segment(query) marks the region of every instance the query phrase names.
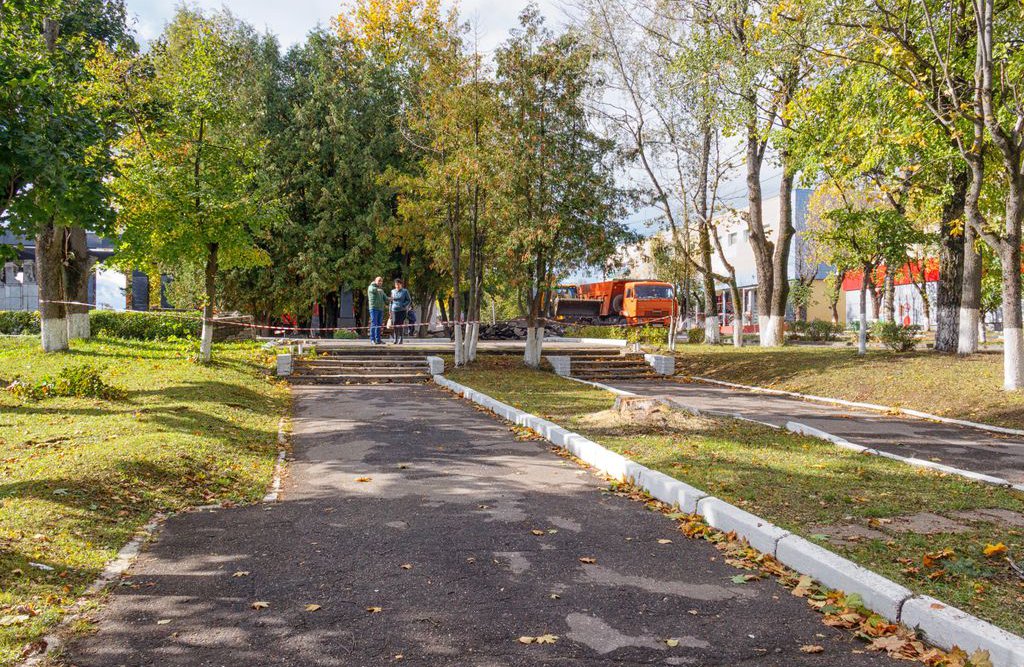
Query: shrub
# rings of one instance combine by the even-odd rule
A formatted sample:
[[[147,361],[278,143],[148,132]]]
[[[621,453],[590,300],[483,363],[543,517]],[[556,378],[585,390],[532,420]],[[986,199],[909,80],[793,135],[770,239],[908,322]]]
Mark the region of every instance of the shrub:
[[[40,324],[39,313],[36,311],[0,311],[0,334],[9,335],[38,335],[40,332]]]
[[[627,332],[625,327],[621,326],[579,325],[570,325],[565,328],[565,337],[593,338],[600,339],[623,339],[627,338]]]
[[[626,333],[626,339],[631,343],[656,344],[668,344],[668,327],[663,326],[659,327],[648,325],[628,327]]]
[[[336,329],[333,333],[333,339],[341,339],[345,340],[358,339],[359,335],[355,332],[350,330],[344,329]]]
[[[687,330],[687,343],[700,344],[704,342],[706,333],[704,328],[698,327],[694,327]]]
[[[107,384],[103,378],[101,370],[88,364],[63,367],[56,378],[46,377],[35,383],[27,383],[17,379],[5,389],[22,399],[39,400],[50,397],[98,398],[105,400],[121,400],[127,396],[127,392],[123,389]]]
[[[119,338],[141,340],[160,340],[198,338],[201,330],[201,321],[188,315],[175,313],[162,313],[129,311],[123,312],[100,310],[90,311],[90,324],[94,333]]]
[[[828,342],[835,341],[842,330],[840,326],[834,324],[828,321],[817,319],[807,323],[804,333],[807,340],[821,342]]]
[[[877,321],[871,325],[870,332],[873,338],[877,340],[891,350],[898,352],[908,352],[914,350],[920,339],[920,328],[916,325],[905,326],[887,321]]]

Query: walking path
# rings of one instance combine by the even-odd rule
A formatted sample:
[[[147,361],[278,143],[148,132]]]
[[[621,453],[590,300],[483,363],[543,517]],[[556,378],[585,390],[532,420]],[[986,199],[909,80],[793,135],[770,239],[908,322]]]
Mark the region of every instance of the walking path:
[[[663,396],[678,404],[703,410],[729,413],[783,427],[788,422],[797,422],[843,438],[853,443],[908,457],[914,457],[1002,478],[1016,484],[1024,483],[1024,438],[988,432],[979,429],[829,405],[700,382],[686,382],[679,379],[663,379],[650,381],[612,382],[614,387],[643,395]]]
[[[191,513],[173,517],[97,617],[98,632],[70,645],[68,662],[81,667],[130,665],[251,667],[260,665],[345,666],[400,664],[430,666],[620,665],[624,664],[785,666],[839,664],[850,666],[897,664],[882,654],[870,653],[848,633],[825,626],[817,613],[772,580],[733,584],[736,572],[710,543],[684,538],[668,519],[629,499],[605,493],[606,484],[536,441],[517,441],[506,425],[435,387],[421,386],[295,387],[294,463],[278,504]],[[520,643],[519,637],[558,636],[554,643]],[[822,654],[800,652],[803,645],[822,645]]]

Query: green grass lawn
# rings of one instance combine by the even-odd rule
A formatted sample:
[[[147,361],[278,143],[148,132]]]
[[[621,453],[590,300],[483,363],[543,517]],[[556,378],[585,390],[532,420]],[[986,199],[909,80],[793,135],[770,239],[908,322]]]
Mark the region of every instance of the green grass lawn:
[[[544,372],[525,370],[517,359],[504,357],[481,360],[469,369],[450,372],[449,377],[507,403],[557,422],[645,465],[693,485],[825,546],[918,592],[930,594],[1017,633],[1024,634],[1024,581],[1015,575],[1003,557],[986,557],[985,546],[1003,544],[1015,560],[1024,562],[1024,530],[981,521],[964,523],[967,532],[930,535],[886,531],[890,518],[927,511],[942,515],[984,508],[999,508],[1024,514],[1024,494],[925,471],[882,458],[857,455],[822,441],[735,420],[686,416],[676,412],[668,423],[610,423],[594,419],[594,414],[612,407],[612,394]],[[841,544],[829,540],[821,530],[843,523],[887,533],[885,537]]]
[[[926,411],[935,414],[1024,429],[1024,392],[1009,393],[1002,390],[1002,358],[1000,354],[979,354],[965,358],[928,352],[901,354],[872,349],[865,357],[858,357],[854,349],[795,346],[765,350],[753,346],[737,349],[727,346],[681,345],[677,348],[676,361],[677,374],[688,376],[701,376],[734,382],[829,397]]]
[[[87,398],[47,398],[38,401],[24,400],[0,388],[0,665],[14,664],[26,644],[49,630],[113,556],[153,514],[224,501],[253,502],[261,498],[271,478],[275,460],[277,423],[288,407],[288,389],[265,374],[272,360],[254,344],[216,345],[213,365],[201,367],[188,359],[195,354],[191,344],[128,341],[108,338],[74,343],[70,352],[45,355],[35,338],[0,338],[0,386],[5,387],[16,377],[28,382],[55,375],[66,366],[89,364],[102,368],[106,382],[127,391],[126,399],[110,401]]]

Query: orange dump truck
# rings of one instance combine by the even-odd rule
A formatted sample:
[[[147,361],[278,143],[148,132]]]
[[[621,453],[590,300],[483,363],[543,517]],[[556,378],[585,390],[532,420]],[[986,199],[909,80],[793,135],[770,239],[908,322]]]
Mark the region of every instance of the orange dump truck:
[[[555,304],[556,319],[584,323],[615,323],[668,325],[670,317],[676,312],[673,286],[659,281],[621,279],[573,286],[559,289]]]

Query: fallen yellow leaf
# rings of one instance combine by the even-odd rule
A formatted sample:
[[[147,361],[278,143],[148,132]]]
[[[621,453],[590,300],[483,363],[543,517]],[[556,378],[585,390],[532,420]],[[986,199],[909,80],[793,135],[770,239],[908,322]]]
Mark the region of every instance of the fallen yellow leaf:
[[[169,619],[161,619],[157,621],[157,625],[165,625],[170,623],[172,621]]]
[[[414,567],[412,566],[414,565],[406,563],[408,564],[402,564],[400,567],[405,570],[410,570]]]
[[[379,613],[383,611],[383,608],[378,606],[371,606],[366,608],[366,611],[370,613]]]
[[[360,477],[355,480],[357,482],[364,483],[372,481],[372,477]]]
[[[251,608],[257,610],[265,609],[270,606],[268,602],[262,601],[256,601],[251,604]]]
[[[313,612],[321,610],[321,606],[317,604],[307,604],[305,607],[305,611],[309,612]]]
[[[536,536],[542,536],[546,534],[543,530],[533,529],[535,530],[531,530],[531,533]]]
[[[588,564],[595,564],[596,562],[596,558],[590,557],[581,557],[578,559],[581,563]]]
[[[813,654],[820,653],[824,652],[824,647],[817,645],[803,645],[800,649],[801,652]]]
[[[664,642],[670,647],[677,647],[679,644],[679,640],[677,639],[668,639]]]
[[[657,540],[658,544],[664,545],[667,544],[671,544],[673,540],[669,539],[662,538]]]
[[[248,571],[237,571],[232,574],[232,577],[242,577],[247,576],[251,573]]]
[[[986,557],[994,557],[1004,555],[1008,549],[1004,543],[1000,542],[996,544],[989,544],[984,548],[983,552]]]

